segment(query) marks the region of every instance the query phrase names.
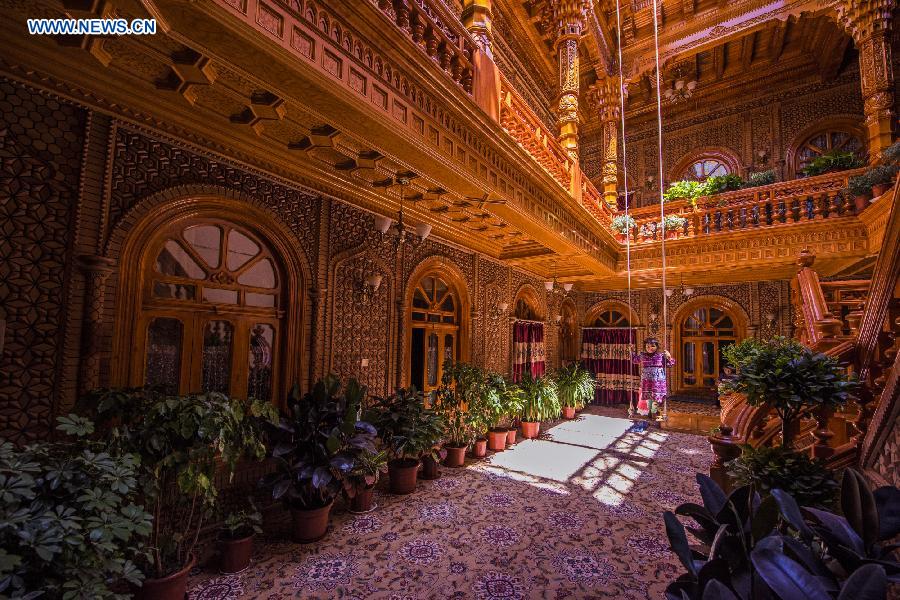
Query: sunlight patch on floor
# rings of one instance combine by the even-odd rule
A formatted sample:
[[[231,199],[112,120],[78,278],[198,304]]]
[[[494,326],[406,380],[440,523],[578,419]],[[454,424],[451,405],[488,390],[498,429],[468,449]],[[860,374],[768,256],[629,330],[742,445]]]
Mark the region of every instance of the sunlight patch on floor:
[[[534,439],[520,442],[510,449],[495,454],[487,460],[488,464],[497,468],[530,475],[538,478],[566,483],[581,469],[597,456],[597,449],[552,441]]]

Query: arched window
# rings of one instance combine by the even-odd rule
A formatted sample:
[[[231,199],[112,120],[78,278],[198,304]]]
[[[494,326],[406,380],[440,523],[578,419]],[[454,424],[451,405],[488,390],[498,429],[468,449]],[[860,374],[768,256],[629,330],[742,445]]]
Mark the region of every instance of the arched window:
[[[815,133],[804,140],[797,150],[795,162],[795,172],[799,174],[811,161],[820,156],[833,152],[851,152],[860,157],[864,152],[864,145],[859,135],[854,132],[844,129],[828,128]]]
[[[722,367],[726,364],[722,356],[724,349],[736,343],[738,339],[738,332],[734,318],[728,312],[718,307],[710,305],[696,308],[680,322],[681,358],[680,362],[682,386],[688,390],[713,392],[722,372]]]
[[[516,302],[514,309],[514,316],[519,319],[528,320],[539,320],[536,308],[524,297],[519,297]]]
[[[615,327],[630,327],[631,325],[626,314],[615,308],[606,308],[597,313],[589,326],[594,327],[614,328]]]
[[[281,277],[277,261],[265,244],[251,232],[226,220],[185,220],[161,230],[150,243],[142,264],[142,286],[137,345],[143,357],[133,363],[135,382],[159,387],[168,393],[219,392],[241,398],[272,400],[280,343]]]
[[[452,284],[439,273],[427,273],[414,284],[409,316],[412,330],[410,341],[410,383],[423,392],[429,393],[440,387],[444,364],[448,361],[456,361],[459,357],[460,302],[459,293]]]
[[[670,172],[670,181],[686,180],[703,181],[712,176],[720,176],[739,173],[741,161],[736,153],[725,147],[707,147],[682,157],[673,167]]]
[[[730,174],[730,168],[721,160],[714,157],[706,157],[695,161],[689,165],[684,174],[684,179],[699,181],[704,181],[709,177],[726,175]]]

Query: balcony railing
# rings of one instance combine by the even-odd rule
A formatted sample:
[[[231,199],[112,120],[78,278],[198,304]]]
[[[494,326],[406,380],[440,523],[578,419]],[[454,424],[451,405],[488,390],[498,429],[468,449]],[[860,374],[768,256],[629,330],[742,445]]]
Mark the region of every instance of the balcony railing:
[[[666,229],[667,239],[701,236],[825,219],[854,214],[852,200],[839,192],[847,186],[849,178],[862,173],[865,169],[856,169],[719,194],[699,199],[695,208],[684,200],[668,202],[665,206],[665,215],[676,215],[685,219],[683,225]],[[633,243],[648,243],[660,240],[662,235],[659,210],[657,206],[642,208],[631,212],[635,224],[631,234]]]

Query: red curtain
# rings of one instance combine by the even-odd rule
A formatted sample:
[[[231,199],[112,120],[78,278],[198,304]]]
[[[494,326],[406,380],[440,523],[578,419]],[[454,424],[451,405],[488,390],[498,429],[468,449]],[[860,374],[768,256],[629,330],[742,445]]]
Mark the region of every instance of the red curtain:
[[[628,403],[635,399],[639,385],[639,371],[631,361],[634,345],[634,330],[627,328],[608,328],[600,329],[584,328],[582,332],[582,347],[581,354],[582,364],[592,372],[597,382],[594,403],[604,405]]]
[[[527,321],[516,321],[513,326],[513,352],[512,379],[516,382],[521,380],[523,374],[527,372],[536,377],[543,375],[546,369],[545,364],[545,353],[543,323]]]

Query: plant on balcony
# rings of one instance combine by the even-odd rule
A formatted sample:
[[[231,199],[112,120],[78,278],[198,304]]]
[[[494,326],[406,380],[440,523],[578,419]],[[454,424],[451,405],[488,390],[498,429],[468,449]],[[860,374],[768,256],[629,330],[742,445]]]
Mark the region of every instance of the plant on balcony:
[[[738,369],[732,380],[721,384],[728,390],[744,393],[750,406],[766,404],[776,411],[781,420],[782,428],[782,445],[791,448],[801,414],[806,410],[842,406],[856,385],[850,381],[836,359],[813,351],[794,340],[782,337],[776,337],[767,341],[750,338],[723,351],[724,359]]]
[[[888,188],[894,184],[898,170],[898,166],[891,164],[878,165],[872,168],[867,172],[868,182],[873,187],[873,195],[877,196],[881,196]]]
[[[776,175],[774,170],[768,170],[749,174],[747,180],[743,183],[742,187],[746,189],[769,185],[775,183],[776,179]]]
[[[639,231],[639,236],[644,239],[650,239],[655,238],[656,234],[660,229],[660,224],[657,222],[647,222],[640,226]]]
[[[689,199],[692,203],[696,203],[696,199],[706,194],[704,185],[697,181],[683,180],[671,183],[669,187],[665,192],[663,196],[665,201],[671,201],[681,199]]]
[[[523,437],[529,439],[537,436],[541,421],[557,418],[561,410],[560,400],[556,384],[552,377],[546,376],[533,377],[530,373],[525,373],[518,385],[521,391],[522,397],[521,427]]]
[[[673,237],[679,233],[682,233],[687,222],[687,218],[677,215],[666,215],[663,221],[667,235]]]
[[[97,427],[113,453],[129,453],[139,456],[141,493],[154,515],[153,529],[147,546],[149,550],[149,568],[155,580],[145,580],[137,595],[141,598],[155,598],[160,595],[159,586],[170,586],[174,574],[182,595],[188,572],[196,560],[194,549],[205,521],[215,508],[217,499],[216,476],[221,473],[230,478],[239,459],[245,457],[260,459],[265,456],[263,426],[275,419],[277,413],[271,403],[261,402],[248,403],[217,393],[194,394],[183,396],[167,395],[153,389],[139,389],[101,390],[87,396],[81,407],[96,420]]]
[[[731,174],[725,175],[717,175],[709,177],[702,185],[702,195],[707,196],[740,189],[742,187],[743,181],[739,175]]]
[[[361,451],[375,452],[376,430],[370,423],[357,419],[367,389],[352,378],[343,387],[338,376],[330,374],[314,384],[312,391],[302,396],[296,384],[287,398],[287,413],[270,433],[273,443],[272,455],[278,462],[278,470],[262,478],[261,485],[271,488],[273,499],[281,500],[291,512],[294,538],[299,542],[310,542],[318,539],[325,534],[333,501],[343,488],[345,480],[355,465],[355,460]]]
[[[858,158],[854,152],[845,152],[833,151],[821,155],[813,159],[807,166],[802,169],[802,173],[806,176],[813,176],[831,172],[846,170],[861,167],[863,162]]]
[[[574,418],[576,410],[584,407],[594,396],[595,381],[590,371],[575,362],[559,369],[553,374],[565,418],[570,419]]]
[[[437,447],[444,437],[446,430],[444,418],[439,412],[425,406],[422,394],[413,387],[398,390],[394,393],[384,398],[375,398],[374,403],[366,412],[366,420],[374,425],[380,437],[393,458],[388,464],[391,491],[396,494],[407,494],[415,490],[416,482],[416,475],[421,459],[427,456],[436,462],[441,458]]]
[[[88,420],[74,415],[58,418],[58,430],[70,435],[72,439],[56,442],[43,442],[20,448],[0,439],[0,596],[16,598],[86,598],[109,599],[123,597],[114,592],[120,584],[140,585],[144,575],[135,563],[143,563],[146,540],[152,529],[152,517],[140,504],[140,457],[131,453],[109,454],[105,443],[88,441],[94,425]]]
[[[790,494],[802,505],[823,508],[831,507],[838,486],[831,473],[820,460],[812,459],[805,453],[796,453],[782,446],[754,448],[744,444],[741,456],[727,463],[728,473],[737,485],[753,485],[755,490],[768,497],[773,489],[781,489]]]
[[[900,141],[897,141],[882,151],[882,157],[885,164],[896,165],[900,164]]]
[[[771,495],[762,499],[751,486],[740,487],[728,496],[706,475],[697,474],[702,504],[684,504],[663,515],[670,547],[687,571],[666,587],[666,598],[672,600],[713,598],[747,600],[767,598],[796,599],[886,599],[888,582],[900,582],[900,568],[889,540],[900,533],[900,488],[887,486],[871,491],[863,476],[853,469],[846,469],[841,482],[840,497],[841,515],[812,507],[801,508],[791,494],[781,489],[772,490]],[[687,529],[676,515],[692,520]],[[688,532],[698,543],[689,543]]]
[[[613,218],[611,225],[612,229],[623,238],[635,227],[636,223],[634,219],[629,215],[623,215],[619,215]]]

